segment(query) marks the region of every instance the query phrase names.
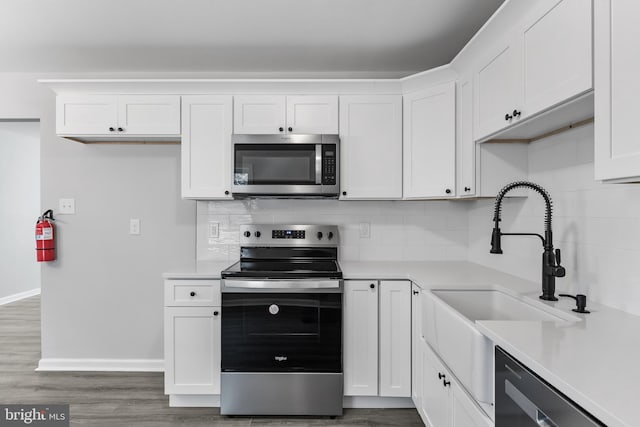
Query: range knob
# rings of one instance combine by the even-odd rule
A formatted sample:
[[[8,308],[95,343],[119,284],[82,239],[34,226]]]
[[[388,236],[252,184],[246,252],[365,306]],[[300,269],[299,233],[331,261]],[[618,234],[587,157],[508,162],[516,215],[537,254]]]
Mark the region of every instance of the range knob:
[[[318,239],[322,239],[323,235],[323,233],[321,232],[317,232],[317,237]]]
[[[333,237],[333,233],[331,232],[329,232],[327,236],[327,237],[330,241]]]
[[[246,231],[243,233],[244,237],[250,238],[249,237],[251,236],[251,232],[250,231]]]
[[[254,235],[256,238],[260,238],[261,237],[261,233],[260,231],[256,231],[254,234]]]

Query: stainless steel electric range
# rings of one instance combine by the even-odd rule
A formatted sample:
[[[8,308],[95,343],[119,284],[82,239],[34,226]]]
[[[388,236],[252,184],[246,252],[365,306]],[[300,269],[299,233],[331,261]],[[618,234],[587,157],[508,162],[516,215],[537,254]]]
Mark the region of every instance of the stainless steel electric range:
[[[222,308],[221,415],[312,415],[331,416],[342,415],[343,383],[342,358],[342,300],[343,286],[342,273],[337,261],[338,231],[336,226],[316,225],[246,225],[241,227],[241,260],[222,272]]]

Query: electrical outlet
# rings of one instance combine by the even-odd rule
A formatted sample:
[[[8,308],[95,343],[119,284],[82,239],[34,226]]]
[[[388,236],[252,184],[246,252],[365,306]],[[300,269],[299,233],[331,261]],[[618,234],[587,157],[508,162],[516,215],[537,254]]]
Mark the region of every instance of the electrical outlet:
[[[63,199],[59,199],[59,208],[57,213],[60,214],[75,214],[75,199],[71,198],[67,198]]]
[[[129,234],[132,235],[139,235],[141,234],[140,227],[140,219],[130,219],[130,227]]]
[[[359,224],[359,234],[360,238],[370,238],[370,224],[365,222]]]
[[[218,238],[219,236],[219,223],[217,222],[209,222],[208,225],[208,237],[211,238]]]

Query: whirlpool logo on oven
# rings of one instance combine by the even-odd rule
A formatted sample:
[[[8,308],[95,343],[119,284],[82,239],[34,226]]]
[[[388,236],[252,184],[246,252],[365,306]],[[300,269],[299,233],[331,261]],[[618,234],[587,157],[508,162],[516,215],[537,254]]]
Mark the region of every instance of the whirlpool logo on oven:
[[[279,362],[287,361],[287,356],[275,356],[274,359]]]

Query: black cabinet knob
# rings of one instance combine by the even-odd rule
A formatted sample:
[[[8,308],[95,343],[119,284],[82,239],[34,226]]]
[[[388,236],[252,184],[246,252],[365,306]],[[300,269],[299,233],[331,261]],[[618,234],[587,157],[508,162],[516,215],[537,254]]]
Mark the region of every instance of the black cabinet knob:
[[[345,192],[344,190],[342,193],[343,196],[346,196],[347,194],[346,190]]]
[[[469,187],[464,187],[464,191],[467,192],[468,192],[472,189]]]
[[[323,233],[321,232],[317,232],[317,237],[318,239],[322,239],[323,235]]]
[[[225,195],[229,195],[229,191],[225,191],[224,193]]]
[[[261,237],[261,233],[260,231],[256,231],[254,234],[256,238],[260,238]]]
[[[116,129],[120,132],[124,131],[125,130],[121,127],[119,127]]]
[[[213,314],[214,316],[218,316],[219,315],[219,311],[214,311]]]
[[[327,236],[327,237],[330,241],[333,237],[333,233],[331,232],[329,232]]]
[[[446,375],[439,372],[438,374],[438,378],[441,379],[447,378],[446,377]]]
[[[291,132],[293,131],[292,127],[288,127],[288,131]]]
[[[279,131],[282,132],[284,131],[284,128],[283,127],[279,127]]]
[[[449,383],[451,382],[443,379],[443,385],[444,387],[449,386],[450,386],[451,383]]]
[[[193,291],[191,291],[190,294],[191,297],[193,297],[197,294]]]
[[[448,187],[445,191],[446,194],[451,194],[451,189],[448,189]]]
[[[375,284],[371,283],[373,284],[370,284],[370,288],[373,289],[375,288]]]
[[[109,127],[109,131],[114,132],[115,130],[115,128],[113,127]]]
[[[508,121],[514,118],[513,117],[513,116],[507,113],[506,115],[505,113],[505,120]]]
[[[414,290],[413,293],[413,295],[418,295],[419,293],[419,291]]]
[[[250,231],[246,231],[242,234],[246,237],[249,238],[251,236],[251,232]]]
[[[517,110],[514,109],[513,113],[512,114],[514,118],[520,116],[521,114],[521,112]]]

